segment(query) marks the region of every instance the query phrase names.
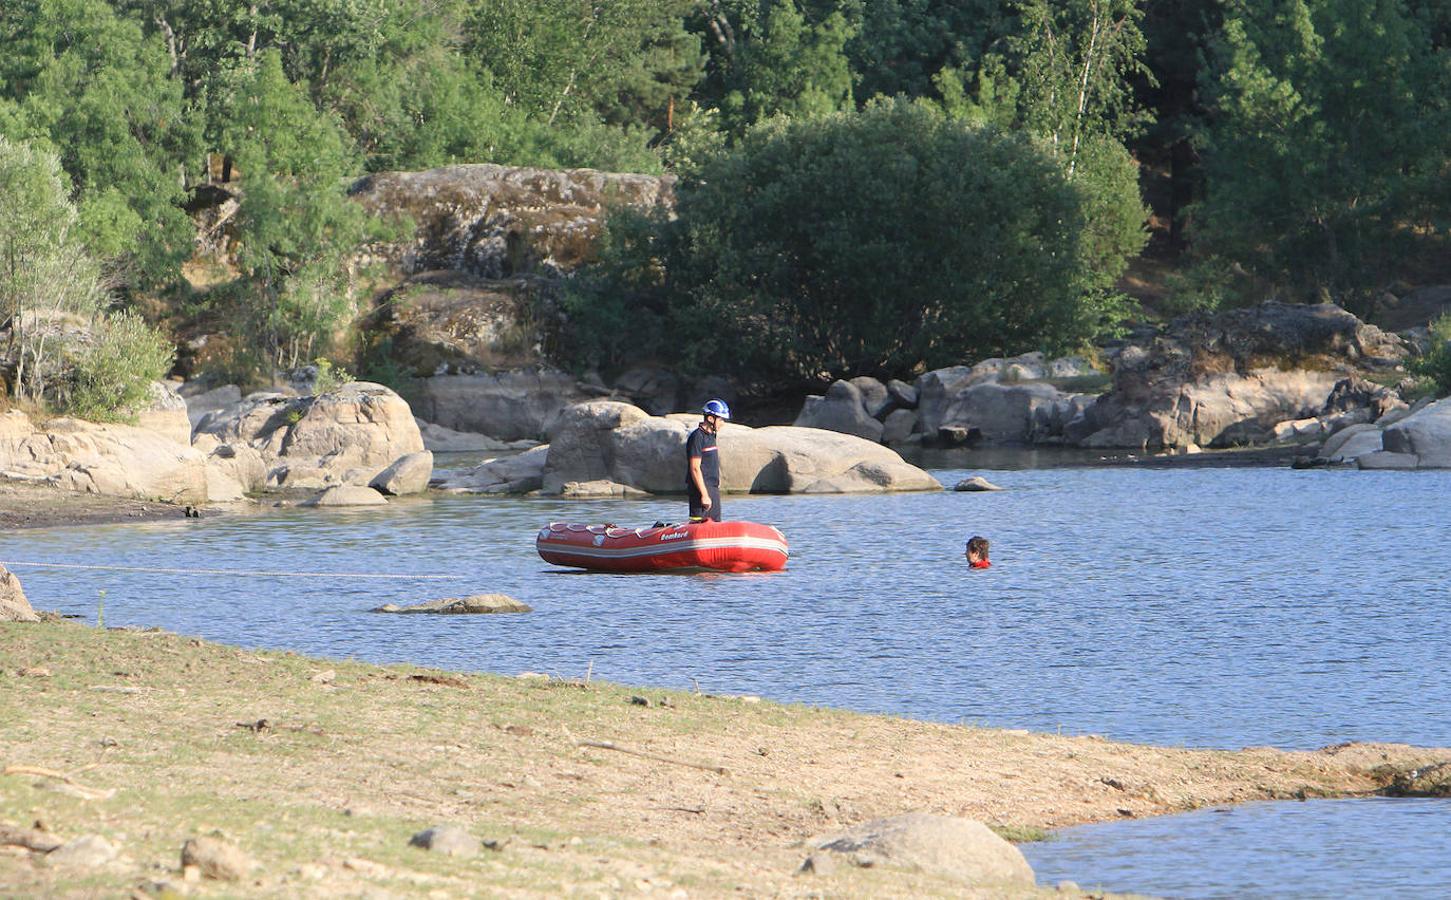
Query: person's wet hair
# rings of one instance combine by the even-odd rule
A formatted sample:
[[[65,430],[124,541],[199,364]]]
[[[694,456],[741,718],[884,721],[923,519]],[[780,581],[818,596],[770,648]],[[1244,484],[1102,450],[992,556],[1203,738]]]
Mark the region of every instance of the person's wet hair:
[[[987,559],[989,554],[989,542],[985,537],[979,536],[973,536],[967,541],[966,549],[969,554],[975,554],[980,558]]]

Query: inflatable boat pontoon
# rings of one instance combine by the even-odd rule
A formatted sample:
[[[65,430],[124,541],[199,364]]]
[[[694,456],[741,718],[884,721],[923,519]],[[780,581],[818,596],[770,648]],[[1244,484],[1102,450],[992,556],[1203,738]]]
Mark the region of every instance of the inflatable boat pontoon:
[[[611,572],[646,572],[688,569],[702,569],[731,572],[774,571],[784,568],[790,552],[784,535],[774,527],[746,521],[704,522],[630,529],[613,525],[592,525],[552,523],[539,530],[535,548],[545,561],[557,565]]]

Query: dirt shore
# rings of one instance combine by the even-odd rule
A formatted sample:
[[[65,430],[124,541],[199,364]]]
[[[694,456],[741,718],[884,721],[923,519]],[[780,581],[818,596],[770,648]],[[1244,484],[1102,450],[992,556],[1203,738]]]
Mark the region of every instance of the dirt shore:
[[[0,832],[39,823],[59,840],[99,834],[119,850],[117,858],[92,870],[47,863],[39,853],[0,846],[0,895],[93,896],[168,885],[198,895],[356,896],[378,889],[405,895],[814,896],[964,895],[961,887],[918,874],[845,866],[830,875],[796,875],[806,839],[877,817],[917,810],[976,818],[1016,836],[1059,825],[1166,813],[1257,799],[1360,795],[1378,792],[1396,772],[1450,757],[1451,752],[1359,743],[1313,752],[1191,750],[1130,745],[1105,740],[936,724],[799,706],[560,679],[463,674],[244,650],[161,632],[103,631],[73,623],[0,626],[0,772]],[[245,883],[185,882],[177,866],[185,839],[215,833],[241,847],[257,864]],[[445,857],[408,846],[411,834],[441,823],[458,823],[494,847],[470,858]]]
[[[87,525],[178,518],[185,518],[187,506],[106,496],[69,491],[45,485],[18,481],[0,480],[0,531],[23,528]]]

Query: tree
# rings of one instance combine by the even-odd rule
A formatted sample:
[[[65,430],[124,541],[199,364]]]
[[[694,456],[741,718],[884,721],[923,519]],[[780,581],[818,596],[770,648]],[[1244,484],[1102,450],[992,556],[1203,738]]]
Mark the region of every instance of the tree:
[[[734,148],[707,161],[678,187],[677,218],[650,222],[631,215],[611,224],[604,269],[591,274],[588,296],[573,303],[570,330],[582,334],[612,316],[633,323],[631,334],[647,342],[643,350],[675,354],[668,362],[775,384],[808,384],[860,374],[895,376],[984,356],[1069,347],[1094,333],[1100,310],[1092,293],[1101,282],[1092,267],[1104,261],[1087,222],[1088,199],[1040,144],[1028,138],[950,119],[928,105],[899,100],[872,103],[861,112],[807,121],[773,120],[749,131]],[[616,348],[595,346],[592,361],[609,363]]]
[[[81,241],[80,216],[67,196],[66,179],[56,154],[0,137],[0,316],[8,336],[5,360],[11,373],[9,393],[34,404],[48,401],[61,410],[98,419],[122,417],[147,402],[151,383],[165,374],[171,364],[173,348],[134,314],[107,315],[107,295],[100,268]]]
[[[549,125],[604,118],[614,121],[665,123],[672,98],[682,101],[701,77],[703,62],[697,38],[684,32],[682,21],[690,0],[612,0],[606,4],[587,0],[491,0],[477,5],[467,27],[466,51],[481,68],[491,73],[494,85],[512,102]]]
[[[1214,69],[1204,84],[1213,113],[1198,140],[1205,161],[1206,196],[1195,212],[1193,238],[1198,254],[1220,256],[1279,286],[1289,297],[1334,299],[1364,313],[1418,238],[1416,225],[1434,221],[1439,204],[1431,200],[1451,161],[1447,102],[1451,57],[1433,44],[1425,16],[1412,15],[1401,0],[1277,0],[1270,4],[1230,3],[1213,49]]]
[[[1023,0],[1017,6],[1022,29],[1010,42],[1022,88],[1018,96],[1021,121],[1031,132],[1045,136],[1066,161],[1068,176],[1073,177],[1085,139],[1096,134],[1121,140],[1131,136],[1143,125],[1143,116],[1135,102],[1132,79],[1143,71],[1141,59],[1146,46],[1140,27],[1140,0],[1072,0],[1056,3],[1045,0]]]
[[[104,0],[26,0],[0,5],[0,126],[0,130],[17,139],[40,140],[56,150],[76,192],[83,236],[91,251],[147,285],[171,281],[191,248],[192,226],[181,206],[186,162],[199,159],[197,122],[185,106],[179,84],[169,78],[166,52],[158,39],[146,38],[135,24],[116,16]]]
[[[729,136],[738,137],[750,126],[772,116],[815,116],[852,108],[854,72],[844,49],[857,32],[854,21],[861,17],[856,4],[801,3],[796,0],[711,0],[691,22],[691,27],[701,34],[710,56],[705,78],[695,94],[698,104],[721,111],[721,124]]]
[[[292,367],[321,353],[352,312],[348,259],[370,233],[366,212],[345,197],[345,179],[356,167],[348,139],[333,116],[318,113],[303,87],[287,80],[278,52],[268,50],[258,55],[254,71],[243,81],[223,140],[243,173],[237,218],[238,262],[245,278],[235,289],[244,326],[272,364]]]

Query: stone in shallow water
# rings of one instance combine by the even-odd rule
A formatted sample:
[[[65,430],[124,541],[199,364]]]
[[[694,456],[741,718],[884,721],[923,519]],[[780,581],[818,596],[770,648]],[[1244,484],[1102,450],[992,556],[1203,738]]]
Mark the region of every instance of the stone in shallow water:
[[[461,598],[444,598],[406,606],[401,606],[391,603],[375,608],[374,612],[409,614],[478,614],[532,611],[532,607],[507,595],[499,594],[480,594]]]
[[[996,485],[979,476],[973,476],[957,483],[954,488],[954,491],[963,492],[982,492],[1001,491],[1005,489]]]

